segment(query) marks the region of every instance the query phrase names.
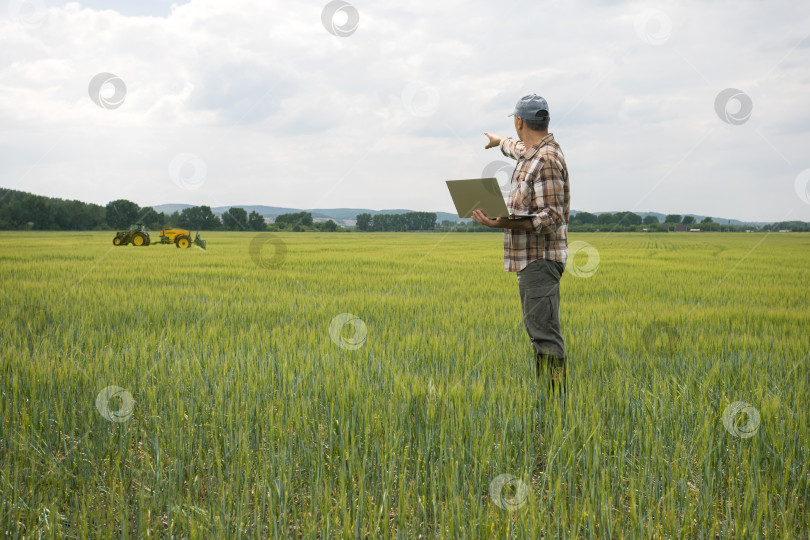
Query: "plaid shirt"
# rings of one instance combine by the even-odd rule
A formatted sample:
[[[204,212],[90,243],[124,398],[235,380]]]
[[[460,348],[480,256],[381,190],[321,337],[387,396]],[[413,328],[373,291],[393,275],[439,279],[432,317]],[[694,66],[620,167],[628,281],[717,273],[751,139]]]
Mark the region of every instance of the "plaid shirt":
[[[567,229],[570,207],[569,178],[564,156],[551,132],[534,146],[526,150],[522,141],[506,138],[502,140],[500,147],[504,155],[518,160],[511,180],[507,206],[510,213],[524,213],[532,214],[533,231],[504,229],[504,251],[505,271],[518,272],[535,259],[549,259],[565,264],[568,256]]]

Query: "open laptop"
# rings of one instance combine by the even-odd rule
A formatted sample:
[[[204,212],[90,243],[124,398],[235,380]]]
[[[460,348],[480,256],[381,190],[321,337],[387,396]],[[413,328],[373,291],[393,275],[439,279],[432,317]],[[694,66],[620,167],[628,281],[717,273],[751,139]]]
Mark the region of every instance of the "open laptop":
[[[460,218],[470,218],[473,210],[480,207],[490,219],[507,216],[512,217],[528,217],[533,214],[510,214],[496,178],[478,178],[480,179],[448,180],[446,182],[458,214]]]

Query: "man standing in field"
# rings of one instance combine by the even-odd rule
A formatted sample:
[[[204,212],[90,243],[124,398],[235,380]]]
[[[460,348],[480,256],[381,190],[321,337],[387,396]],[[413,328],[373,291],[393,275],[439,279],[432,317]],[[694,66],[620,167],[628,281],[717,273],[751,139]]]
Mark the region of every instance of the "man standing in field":
[[[505,270],[516,272],[525,328],[534,347],[536,373],[539,378],[544,367],[549,371],[551,392],[558,391],[564,395],[566,387],[566,361],[564,340],[561,333],[559,318],[559,283],[568,257],[567,232],[570,206],[569,177],[564,156],[552,133],[548,133],[549,109],[546,100],[534,93],[519,99],[514,111],[514,124],[519,140],[485,133],[489,140],[486,149],[499,146],[503,154],[518,161],[511,179],[507,206],[510,214],[531,214],[531,217],[517,218],[501,217],[495,220],[490,219],[478,208],[471,214],[475,221],[489,227],[504,229],[504,250]]]

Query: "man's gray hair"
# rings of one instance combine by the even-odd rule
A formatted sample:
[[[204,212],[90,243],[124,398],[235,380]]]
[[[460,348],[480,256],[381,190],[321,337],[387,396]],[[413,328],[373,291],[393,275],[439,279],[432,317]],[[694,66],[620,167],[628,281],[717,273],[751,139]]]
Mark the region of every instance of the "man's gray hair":
[[[546,131],[548,128],[550,117],[546,111],[539,111],[538,116],[534,119],[529,119],[523,118],[524,123],[530,130],[535,131]]]

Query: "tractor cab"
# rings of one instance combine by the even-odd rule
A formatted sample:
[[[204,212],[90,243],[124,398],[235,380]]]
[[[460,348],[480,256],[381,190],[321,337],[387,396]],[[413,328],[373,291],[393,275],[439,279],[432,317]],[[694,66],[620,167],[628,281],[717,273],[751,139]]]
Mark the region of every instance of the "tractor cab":
[[[150,237],[146,227],[141,222],[130,226],[129,230],[125,231],[118,231],[113,240],[113,244],[116,246],[122,246],[130,244],[137,246],[148,246],[150,243]]]

